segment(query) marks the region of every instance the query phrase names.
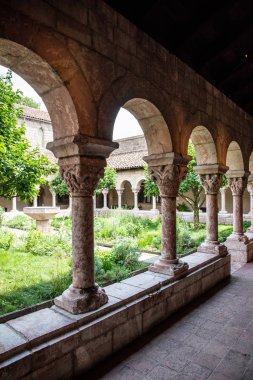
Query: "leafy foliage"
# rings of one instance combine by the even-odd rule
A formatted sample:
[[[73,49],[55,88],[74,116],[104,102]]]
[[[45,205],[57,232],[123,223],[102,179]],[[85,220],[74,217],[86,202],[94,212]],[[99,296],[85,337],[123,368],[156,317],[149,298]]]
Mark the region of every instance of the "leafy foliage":
[[[55,193],[60,196],[68,195],[69,193],[66,183],[61,178],[59,172],[50,182],[50,187],[53,191]]]
[[[38,102],[37,102],[32,98],[22,95],[19,101],[18,100],[18,104],[26,106],[37,109],[40,109],[41,104]]]
[[[116,178],[117,174],[115,169],[110,167],[106,167],[104,171],[104,176],[99,180],[98,185],[96,190],[96,194],[100,194],[105,189],[109,189],[107,190],[114,189],[116,186]]]
[[[160,194],[158,186],[156,181],[152,180],[150,174],[148,167],[148,165],[145,165],[144,168],[145,181],[144,182],[144,192],[145,196],[151,197],[154,196],[159,196]]]
[[[46,183],[45,177],[55,171],[55,165],[51,164],[46,156],[40,154],[38,149],[31,149],[28,141],[25,137],[25,129],[24,125],[18,125],[18,119],[22,114],[22,108],[17,106],[22,97],[22,92],[18,90],[16,92],[13,90],[11,70],[6,73],[6,77],[0,75],[0,196],[11,198],[18,195],[23,200],[32,200],[38,193],[37,185]]]
[[[204,191],[199,178],[198,174],[194,171],[194,167],[197,165],[196,156],[194,145],[190,141],[188,148],[188,153],[192,158],[187,166],[187,173],[185,177],[181,183],[179,189],[179,194],[187,203],[194,212],[194,222],[195,228],[199,228],[199,209],[204,202],[205,198],[204,195]]]

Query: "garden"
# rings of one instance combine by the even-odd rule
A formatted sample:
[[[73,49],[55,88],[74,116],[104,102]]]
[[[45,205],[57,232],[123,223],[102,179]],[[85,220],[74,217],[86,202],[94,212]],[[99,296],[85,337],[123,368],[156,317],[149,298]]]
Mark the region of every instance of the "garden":
[[[70,285],[71,281],[71,219],[66,217],[62,218],[55,218],[51,220],[51,233],[46,235],[36,231],[34,221],[24,215],[19,215],[8,221],[3,219],[0,231],[0,314],[4,314],[36,304],[54,298]],[[149,264],[140,260],[142,250],[159,253],[161,249],[161,216],[153,220],[130,216],[122,216],[116,213],[114,217],[96,217],[94,222],[95,238],[95,270],[96,282],[102,286],[128,277],[140,270],[145,270]],[[200,225],[199,229],[194,229],[193,225],[177,218],[177,250],[180,257],[196,249],[205,238],[205,225]],[[232,231],[232,227],[228,225],[219,225],[219,240],[223,242]]]

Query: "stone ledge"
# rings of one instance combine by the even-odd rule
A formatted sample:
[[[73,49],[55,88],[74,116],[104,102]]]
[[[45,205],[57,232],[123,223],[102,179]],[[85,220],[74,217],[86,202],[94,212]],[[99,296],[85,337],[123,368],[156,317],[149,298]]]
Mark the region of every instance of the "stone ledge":
[[[107,287],[106,291],[113,294],[113,289],[118,297],[111,296],[108,304],[96,311],[81,315],[72,315],[56,307],[39,311],[11,321],[1,326],[5,329],[11,327],[14,337],[10,346],[5,344],[4,335],[0,334],[1,360],[5,360],[0,366],[0,379],[18,379],[25,375],[27,379],[39,379],[42,373],[50,378],[58,378],[57,371],[52,371],[56,360],[57,368],[64,365],[67,357],[70,369],[70,361],[74,369],[71,376],[75,376],[111,354],[150,329],[154,325],[165,319],[180,308],[199,296],[222,280],[230,275],[230,256],[222,257],[208,257],[204,263],[204,256],[196,257],[200,254],[189,255],[189,261],[194,262],[195,267],[190,274],[184,278],[174,282],[167,276],[147,272],[133,277],[113,286]],[[124,296],[119,292],[124,289]]]

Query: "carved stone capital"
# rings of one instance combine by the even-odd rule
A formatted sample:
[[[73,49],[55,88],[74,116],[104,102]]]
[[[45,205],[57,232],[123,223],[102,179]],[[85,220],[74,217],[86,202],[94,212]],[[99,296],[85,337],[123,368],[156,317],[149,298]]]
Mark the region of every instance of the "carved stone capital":
[[[245,177],[233,177],[228,179],[229,183],[229,186],[232,192],[232,195],[237,195],[242,196],[245,189],[247,185],[247,177],[243,176]]]
[[[59,160],[60,171],[61,177],[65,182],[72,196],[93,196],[95,190],[97,186],[99,179],[103,176],[106,163],[105,159],[101,158],[92,158],[76,156],[75,157],[65,158]]]
[[[222,180],[222,175],[219,173],[215,173],[217,174],[199,174],[200,179],[205,191],[205,194],[218,194],[218,192],[221,186]]]
[[[251,181],[253,180],[249,181],[247,185],[247,189],[251,196],[253,196],[253,181]]]
[[[179,185],[185,174],[186,166],[177,165],[171,164],[167,164],[169,165],[153,166],[150,167],[151,178],[156,180],[162,197],[176,197],[178,194]]]

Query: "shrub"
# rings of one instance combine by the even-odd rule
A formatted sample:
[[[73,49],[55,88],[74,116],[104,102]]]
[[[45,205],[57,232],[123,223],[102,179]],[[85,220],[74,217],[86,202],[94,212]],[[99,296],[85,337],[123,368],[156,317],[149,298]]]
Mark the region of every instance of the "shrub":
[[[95,255],[102,263],[102,264],[104,271],[107,271],[112,269],[114,260],[113,256],[111,252],[112,251],[104,251],[96,250]]]
[[[43,234],[39,231],[29,231],[26,240],[25,249],[34,255],[41,256],[46,256],[59,255],[59,251],[61,254],[70,255],[71,251],[71,245],[69,240],[67,236],[62,234],[54,235],[47,235]]]
[[[50,224],[52,227],[58,230],[64,227],[70,230],[72,226],[72,222],[71,218],[67,217],[58,217],[60,218],[55,218],[51,219]]]
[[[140,253],[136,245],[135,246],[132,240],[133,239],[125,238],[123,239],[118,239],[115,244],[111,252],[112,252],[113,258],[115,263],[119,265],[123,265],[129,268],[134,269],[134,268],[138,262],[138,260]]]
[[[35,221],[25,215],[18,215],[8,221],[4,224],[10,228],[14,228],[24,230],[28,230],[35,229]]]
[[[13,242],[14,238],[14,234],[11,233],[7,231],[1,231],[0,236],[0,249],[7,250],[9,250]]]
[[[95,255],[94,260],[95,274],[96,276],[104,274],[105,272],[103,268],[103,264],[101,260]]]

